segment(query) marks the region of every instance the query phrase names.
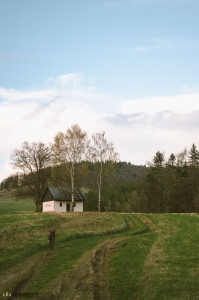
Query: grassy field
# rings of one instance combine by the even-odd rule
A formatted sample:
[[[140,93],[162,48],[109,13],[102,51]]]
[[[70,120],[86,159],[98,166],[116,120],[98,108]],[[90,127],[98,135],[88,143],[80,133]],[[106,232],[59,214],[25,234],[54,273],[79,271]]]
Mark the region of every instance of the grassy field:
[[[35,211],[35,206],[32,198],[25,199],[17,198],[14,195],[14,194],[13,190],[0,190],[0,213],[6,212],[19,211]]]
[[[39,299],[71,299],[64,296],[64,285],[60,282],[66,282],[66,276],[72,275],[71,280],[78,280],[73,293],[80,299],[84,299],[89,291],[84,290],[83,286],[89,290],[93,289],[93,299],[111,299],[108,293],[106,298],[99,293],[99,289],[106,291],[104,282],[99,277],[105,277],[112,299],[194,299],[199,299],[199,219],[197,214],[127,214],[105,213],[69,213],[65,214],[51,213],[35,213],[31,200],[18,200],[14,199],[11,191],[7,194],[0,192],[0,283],[0,299],[3,299],[2,294],[7,291],[14,292],[39,292]],[[48,250],[48,234],[51,229],[56,229],[56,242],[53,250]],[[83,269],[88,269],[88,275],[81,273]],[[20,205],[10,208],[17,200]],[[89,280],[85,283],[85,278],[91,275]]]
[[[199,223],[198,215],[192,214],[159,214],[143,215],[138,216],[151,229],[143,234],[137,235],[130,239],[126,247],[120,250],[110,261],[110,267],[109,280],[112,293],[115,299],[194,299],[199,299],[199,245],[198,241]],[[131,218],[135,217],[133,214]]]

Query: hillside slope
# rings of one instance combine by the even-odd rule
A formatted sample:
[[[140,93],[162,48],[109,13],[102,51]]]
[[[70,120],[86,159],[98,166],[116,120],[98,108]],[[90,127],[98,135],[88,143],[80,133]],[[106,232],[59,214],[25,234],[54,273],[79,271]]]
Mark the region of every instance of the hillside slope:
[[[94,299],[147,299],[197,299],[199,295],[198,287],[199,283],[199,274],[198,263],[199,259],[198,238],[198,232],[199,228],[198,215],[194,214],[126,214],[100,213],[76,213],[60,214],[52,213],[48,214],[27,212],[14,212],[1,214],[0,234],[1,238],[0,278],[4,290],[0,291],[0,300],[4,292],[37,292],[39,299]],[[49,229],[56,229],[56,242],[53,250],[48,250],[48,237]]]

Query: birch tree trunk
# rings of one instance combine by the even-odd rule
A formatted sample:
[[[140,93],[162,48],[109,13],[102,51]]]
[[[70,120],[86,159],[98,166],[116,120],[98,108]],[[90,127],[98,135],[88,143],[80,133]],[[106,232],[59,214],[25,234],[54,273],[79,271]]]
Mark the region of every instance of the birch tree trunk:
[[[118,154],[114,151],[114,147],[112,143],[108,143],[106,139],[105,138],[105,132],[101,132],[103,133],[96,133],[96,134],[92,136],[93,144],[93,149],[92,157],[93,161],[97,164],[97,168],[99,166],[97,173],[98,198],[98,211],[101,212],[101,192],[103,179],[109,168],[110,163],[114,162],[115,161],[119,158]],[[105,163],[107,163],[106,167],[105,168]]]
[[[99,177],[97,178],[98,192],[98,211],[101,212],[101,194],[102,178],[102,169],[103,171],[102,166],[102,161],[100,164]]]
[[[99,195],[98,202],[98,211],[101,212],[101,186],[99,186],[98,195]]]
[[[71,170],[71,195],[72,199],[70,200],[72,200],[71,207],[71,211],[74,212],[74,199],[75,201],[74,196],[74,173],[75,175],[74,168],[74,163],[72,163]]]

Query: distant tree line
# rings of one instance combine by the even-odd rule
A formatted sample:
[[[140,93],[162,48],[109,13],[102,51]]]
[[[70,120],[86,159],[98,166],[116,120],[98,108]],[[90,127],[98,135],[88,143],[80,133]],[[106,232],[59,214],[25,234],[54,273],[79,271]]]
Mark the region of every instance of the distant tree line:
[[[165,154],[163,152],[157,151],[152,161],[148,163],[146,176],[135,181],[128,182],[115,185],[111,184],[103,189],[103,204],[102,209],[105,211],[128,212],[164,213],[180,213],[199,212],[199,151],[194,143],[189,151],[185,150],[175,156],[172,152],[168,160],[165,158]],[[93,191],[88,191],[87,196],[88,200],[85,207],[89,210],[97,210],[96,201],[97,194]]]
[[[194,143],[189,151],[186,149],[177,155],[171,154],[168,160],[165,159],[165,153],[158,151],[149,165],[149,172],[145,179],[138,182],[136,186],[136,190],[139,197],[140,211],[160,213],[158,212],[174,212],[178,213],[199,212],[199,151]]]

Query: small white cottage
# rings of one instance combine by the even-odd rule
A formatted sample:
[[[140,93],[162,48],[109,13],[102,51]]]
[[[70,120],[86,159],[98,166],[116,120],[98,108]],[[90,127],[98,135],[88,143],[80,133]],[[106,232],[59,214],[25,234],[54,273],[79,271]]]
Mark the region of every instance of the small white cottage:
[[[71,192],[71,188],[65,187],[48,187],[46,190],[42,199],[42,204],[43,212],[67,212],[71,211],[72,197]],[[86,199],[84,195],[80,189],[76,188],[74,188],[74,212],[83,212],[83,203]]]

